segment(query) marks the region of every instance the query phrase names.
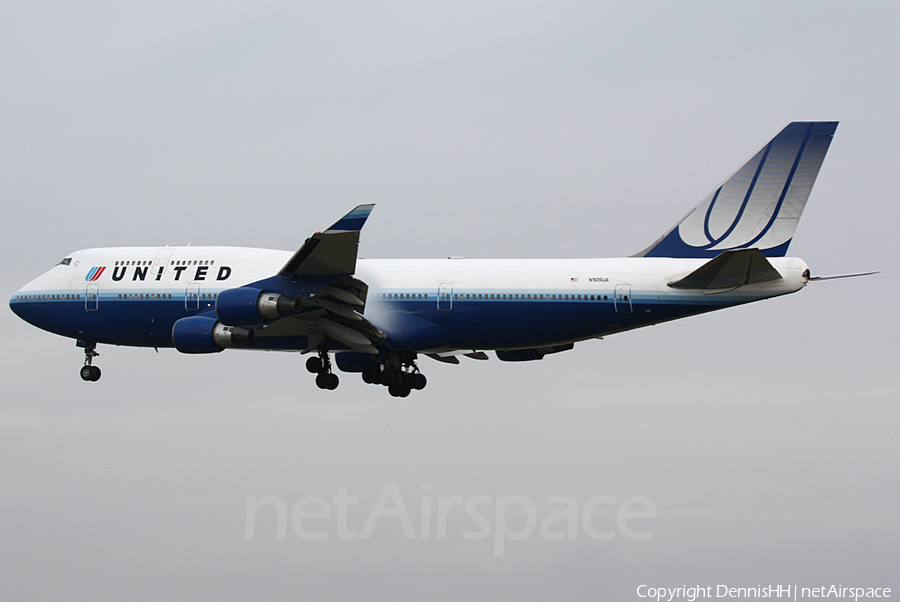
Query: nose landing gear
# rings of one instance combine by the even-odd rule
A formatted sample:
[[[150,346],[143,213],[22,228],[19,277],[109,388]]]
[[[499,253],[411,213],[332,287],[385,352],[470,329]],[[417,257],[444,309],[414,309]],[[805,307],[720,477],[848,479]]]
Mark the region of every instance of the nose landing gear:
[[[99,353],[95,351],[96,343],[86,343],[84,352],[85,356],[84,365],[80,370],[80,376],[85,381],[97,382],[101,376],[101,371],[99,367],[92,365],[93,358],[99,356]]]

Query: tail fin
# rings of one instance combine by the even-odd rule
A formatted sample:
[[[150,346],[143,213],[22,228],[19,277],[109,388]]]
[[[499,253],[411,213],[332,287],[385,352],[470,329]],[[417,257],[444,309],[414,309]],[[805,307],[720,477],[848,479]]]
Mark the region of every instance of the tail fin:
[[[838,122],[793,122],[786,127],[720,186],[655,243],[635,256],[643,257],[712,258],[727,250],[759,248],[765,256],[776,257],[785,255],[837,126]]]

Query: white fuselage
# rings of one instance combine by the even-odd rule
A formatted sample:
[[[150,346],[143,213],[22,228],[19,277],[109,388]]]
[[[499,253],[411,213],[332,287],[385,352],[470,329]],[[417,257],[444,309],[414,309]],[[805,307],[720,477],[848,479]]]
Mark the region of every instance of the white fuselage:
[[[705,264],[705,259],[616,258],[610,259],[358,259],[355,277],[368,285],[364,317],[383,333],[392,348],[423,351],[528,348],[578,341],[711,310],[797,291],[805,285],[806,264],[797,258],[770,258],[781,279],[719,291],[678,290],[667,285]],[[204,312],[215,312],[217,296],[222,291],[270,278],[292,257],[291,252],[253,248],[189,247],[133,247],[90,249],[74,252],[61,263],[20,289],[9,302],[14,311],[37,326],[73,338],[102,343],[164,347],[173,345],[169,334],[176,319]],[[263,328],[255,348],[289,349],[304,348],[302,321],[288,319],[270,330]]]

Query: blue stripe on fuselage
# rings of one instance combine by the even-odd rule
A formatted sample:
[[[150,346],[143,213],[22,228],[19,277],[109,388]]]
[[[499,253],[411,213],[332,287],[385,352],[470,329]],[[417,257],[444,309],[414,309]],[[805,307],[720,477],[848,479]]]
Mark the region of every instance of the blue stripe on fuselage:
[[[427,299],[374,299],[369,302],[374,314],[379,317],[375,325],[385,331],[388,345],[396,349],[488,349],[541,346],[604,335],[754,300],[702,296],[661,299],[655,294],[631,293],[631,312],[617,312],[611,295],[605,300],[527,300],[453,299],[450,310],[438,310],[436,295],[431,290]],[[12,297],[10,308],[23,319],[45,330],[67,337],[109,344],[157,347],[172,347],[171,328],[178,319],[212,310],[215,306],[212,300],[200,300],[198,309],[186,310],[183,293],[168,299],[119,299],[119,292],[99,296],[96,310],[86,311],[85,300],[22,300]],[[305,349],[307,337],[299,335],[286,337],[259,337],[247,348],[290,349]],[[54,297],[52,292],[37,292],[30,298]]]
[[[396,349],[497,349],[520,347],[535,347],[605,335],[642,326],[709,311],[739,302],[696,298],[676,303],[638,296],[632,296],[632,312],[617,312],[613,301],[491,300],[454,300],[451,310],[437,310],[436,300],[388,300],[378,311],[386,324],[398,324],[394,328],[386,329],[389,344]]]
[[[187,311],[183,294],[171,299],[120,299],[115,295],[99,295],[96,310],[87,310],[84,298],[73,300],[18,300],[14,297],[10,302],[10,308],[22,319],[38,327],[61,336],[101,343],[135,346],[172,347],[171,330],[176,320],[210,310],[206,300],[202,301],[199,309]],[[21,296],[41,298],[57,296],[50,293],[43,294],[39,293]]]

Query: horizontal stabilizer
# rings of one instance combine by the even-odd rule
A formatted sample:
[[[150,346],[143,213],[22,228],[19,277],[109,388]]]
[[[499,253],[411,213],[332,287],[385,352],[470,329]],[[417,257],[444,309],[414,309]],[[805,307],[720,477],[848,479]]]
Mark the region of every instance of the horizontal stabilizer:
[[[780,279],[781,275],[769,262],[759,249],[745,249],[736,251],[727,251],[722,253],[683,278],[674,282],[668,283],[670,287],[678,289],[710,290],[715,289],[731,289],[746,285],[760,283]]]

